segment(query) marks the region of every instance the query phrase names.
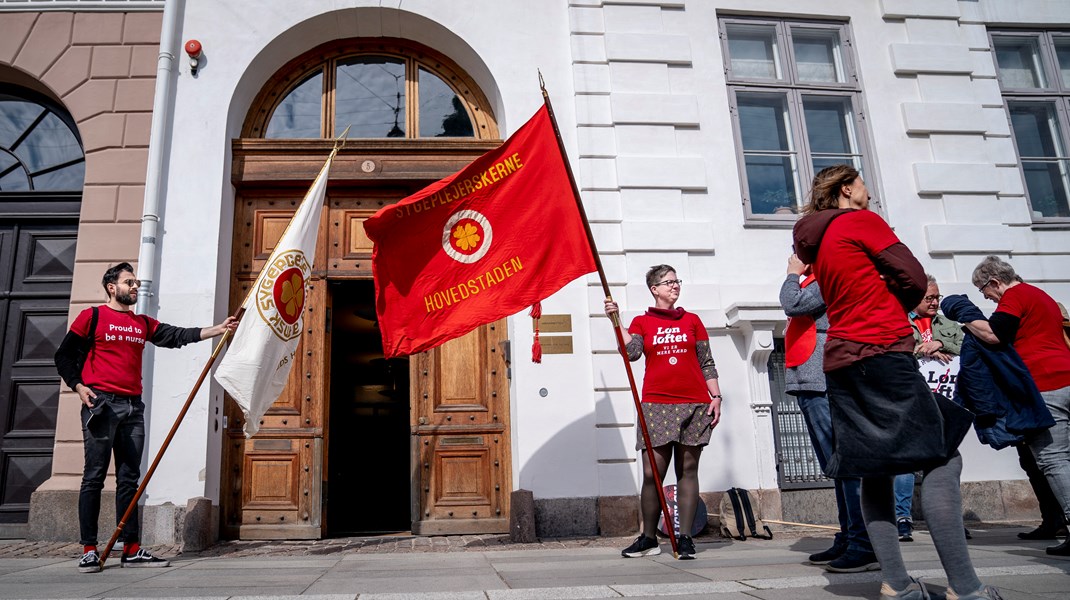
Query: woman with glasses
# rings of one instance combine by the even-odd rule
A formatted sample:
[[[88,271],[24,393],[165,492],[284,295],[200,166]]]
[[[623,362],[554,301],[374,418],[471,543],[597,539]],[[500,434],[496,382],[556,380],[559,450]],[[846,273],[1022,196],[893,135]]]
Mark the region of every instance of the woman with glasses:
[[[971,280],[985,298],[998,304],[988,321],[977,320],[964,324],[981,340],[991,344],[1004,343],[1013,345],[1028,369],[1055,421],[1053,428],[1029,436],[1026,440],[1062,508],[1064,518],[1070,521],[1070,350],[1063,336],[1063,318],[1057,303],[1044,291],[1021,280],[1011,265],[994,256],[987,256],[974,270]],[[1047,548],[1047,554],[1070,557],[1070,536],[1059,545]]]
[[[672,459],[677,477],[677,498],[681,535],[676,539],[679,559],[694,559],[695,547],[690,535],[699,501],[698,466],[702,448],[707,445],[721,415],[721,394],[706,328],[697,316],[677,306],[682,283],[672,266],[656,265],[647,272],[646,281],[655,305],[634,319],[627,331],[621,326],[625,348],[630,360],[635,361],[645,354],[646,360],[641,404],[659,476],[663,480]],[[644,476],[641,495],[643,530],[632,545],[622,551],[622,556],[630,558],[660,554],[656,533],[660,511],[659,493],[648,458],[643,456]],[[611,317],[620,310],[614,301],[605,300],[605,314]],[[635,449],[646,451],[640,431]]]

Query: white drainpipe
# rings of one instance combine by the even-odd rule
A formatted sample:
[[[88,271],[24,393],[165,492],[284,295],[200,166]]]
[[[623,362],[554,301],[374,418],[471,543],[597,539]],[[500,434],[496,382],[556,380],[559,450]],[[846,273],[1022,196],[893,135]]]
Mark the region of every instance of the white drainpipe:
[[[137,311],[144,314],[150,311],[151,300],[154,296],[156,251],[159,219],[159,208],[162,202],[163,170],[169,148],[170,138],[168,125],[171,120],[171,110],[174,82],[172,75],[178,46],[178,30],[180,26],[178,15],[182,13],[183,0],[165,0],[152,115],[140,243],[137,268],[138,275],[142,282],[139,292]]]

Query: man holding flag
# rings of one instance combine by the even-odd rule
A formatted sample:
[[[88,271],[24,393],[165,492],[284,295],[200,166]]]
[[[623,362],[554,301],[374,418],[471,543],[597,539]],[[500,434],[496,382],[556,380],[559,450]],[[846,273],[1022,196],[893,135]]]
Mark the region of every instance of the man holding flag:
[[[78,506],[80,538],[84,551],[78,565],[80,573],[94,573],[103,570],[97,547],[97,527],[101,496],[112,453],[115,457],[117,523],[130,505],[130,518],[122,530],[124,541],[121,563],[122,567],[168,567],[169,561],[154,556],[140,547],[139,522],[135,503],[145,438],[144,405],[142,398],[142,359],[146,341],[164,348],[174,348],[220,335],[238,326],[234,316],[217,325],[204,328],[182,328],[169,325],[133,311],[140,283],[129,263],[124,262],[107,269],[101,281],[109,299],[106,304],[85,309],[75,319],[55,355],[57,370],[64,381],[80,398],[85,461]]]

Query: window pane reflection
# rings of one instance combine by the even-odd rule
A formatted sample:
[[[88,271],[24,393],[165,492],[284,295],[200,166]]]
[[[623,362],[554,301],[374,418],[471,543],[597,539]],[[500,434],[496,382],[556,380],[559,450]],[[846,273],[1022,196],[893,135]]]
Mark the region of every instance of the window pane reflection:
[[[268,124],[265,137],[275,139],[322,138],[321,116],[322,108],[322,72],[317,72],[294,88],[275,109]]]
[[[792,36],[797,72],[800,81],[823,82],[844,82],[845,78],[843,73],[838,34],[834,31],[792,28]]]
[[[737,93],[737,100],[743,148],[746,151],[767,150],[786,151],[790,150],[790,128],[786,96],[779,94],[763,94]]]
[[[5,151],[0,150],[0,192],[25,191],[30,189],[29,182],[25,171],[15,156]]]
[[[749,155],[744,158],[750,201],[750,206],[752,214],[792,214],[798,210],[797,178],[794,157],[788,157],[764,155]]]
[[[35,190],[66,190],[73,191],[80,190],[84,181],[85,167],[84,160],[77,163],[52,171],[42,174],[33,177],[33,186]]]
[[[1054,39],[1054,43],[1055,49],[1061,81],[1064,88],[1070,89],[1070,38],[1062,37]]]
[[[35,121],[46,109],[39,104],[26,101],[0,93],[0,147],[10,148],[16,141]]]
[[[32,127],[24,138],[12,150],[22,161],[32,173],[80,159],[82,155],[80,143],[65,123],[55,113],[49,113]]]
[[[1007,102],[1019,155],[1023,158],[1050,157],[1064,157],[1058,129],[1058,123],[1054,104],[1046,102]]]
[[[419,72],[419,137],[474,137],[473,125],[459,96],[443,81],[435,75],[421,68]]]
[[[776,32],[774,26],[754,25],[728,24],[726,28],[731,69],[733,77],[755,79],[782,79],[782,70],[776,38]]]
[[[1049,162],[1030,161],[1022,160],[1022,166],[1031,205],[1036,217],[1070,217],[1070,207],[1068,207],[1068,188],[1070,188],[1070,178],[1068,178],[1068,161],[1064,160]]]
[[[405,137],[406,93],[405,64],[399,59],[384,57],[366,56],[338,64],[335,103],[336,114],[334,128],[336,136],[352,124],[349,136],[359,138]]]
[[[1004,87],[1017,89],[1032,88],[1046,88],[1047,84],[1043,72],[1037,40],[1033,38],[1007,37],[999,36],[994,39],[994,47],[1000,78]]]
[[[25,96],[15,96],[15,92],[0,95],[0,192],[55,191],[80,191],[84,182],[84,156],[80,140],[71,126],[52,109],[47,101],[35,101],[32,92],[27,91]]]

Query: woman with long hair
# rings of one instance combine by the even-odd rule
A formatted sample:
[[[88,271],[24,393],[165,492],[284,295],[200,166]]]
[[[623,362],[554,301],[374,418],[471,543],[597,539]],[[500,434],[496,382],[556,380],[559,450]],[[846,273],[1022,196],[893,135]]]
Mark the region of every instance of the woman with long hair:
[[[880,599],[929,599],[927,588],[907,573],[900,551],[894,509],[893,478],[898,474],[923,470],[921,500],[932,537],[949,582],[948,599],[1000,599],[998,591],[979,582],[969,556],[963,528],[960,485],[962,461],[956,449],[972,422],[968,411],[932,393],[920,372],[913,354],[915,343],[906,312],[920,303],[928,285],[923,267],[880,216],[869,210],[870,196],[860,173],[848,164],[825,168],[814,177],[810,201],[794,229],[795,250],[801,260],[811,265],[825,300],[830,325],[823,356],[836,448],[825,472],[831,477],[860,477],[862,511],[870,539],[884,575]]]

